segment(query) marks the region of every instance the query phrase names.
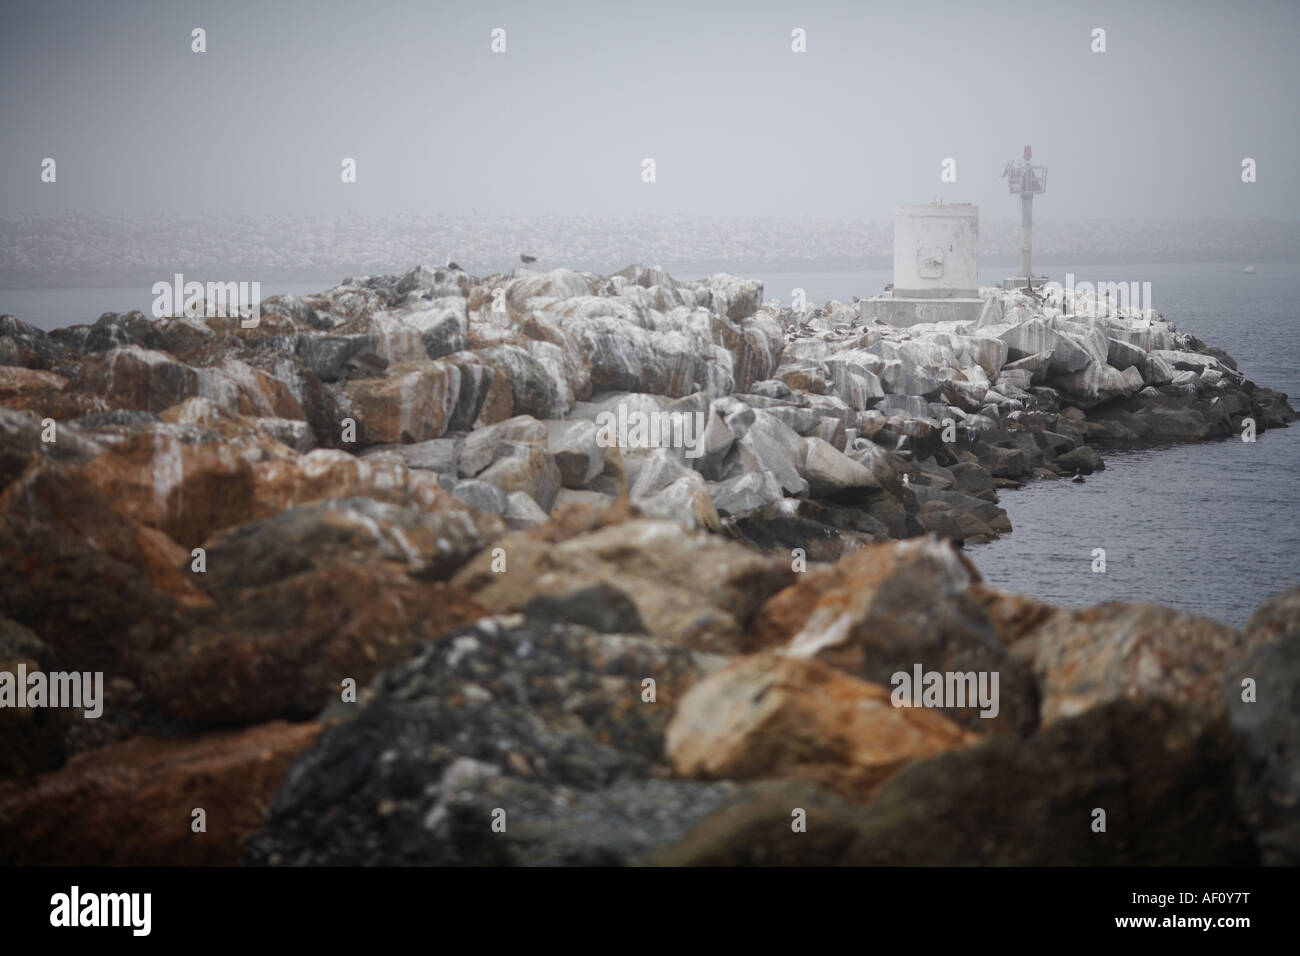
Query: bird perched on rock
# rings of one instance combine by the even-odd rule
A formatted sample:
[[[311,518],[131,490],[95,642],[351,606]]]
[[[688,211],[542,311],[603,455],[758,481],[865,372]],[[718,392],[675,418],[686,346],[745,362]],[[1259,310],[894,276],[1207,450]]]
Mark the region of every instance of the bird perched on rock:
[[[524,254],[520,254],[520,258],[521,262],[525,264],[529,264],[537,261],[537,257]]]
[[[453,271],[464,271],[462,267],[455,262],[449,260],[446,265],[446,268]]]

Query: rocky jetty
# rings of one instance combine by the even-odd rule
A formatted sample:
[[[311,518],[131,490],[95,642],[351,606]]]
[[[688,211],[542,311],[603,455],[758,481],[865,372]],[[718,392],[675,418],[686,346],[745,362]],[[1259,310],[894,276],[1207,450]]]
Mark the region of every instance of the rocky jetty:
[[[1294,737],[1300,589],[1266,603],[1243,631],[1163,607],[1115,604],[1071,612],[986,587],[960,546],[1012,530],[997,493],[1027,480],[1094,472],[1107,444],[1202,440],[1285,426],[1296,417],[1285,396],[1249,381],[1228,357],[1150,312],[1107,314],[1105,302],[988,290],[979,322],[902,328],[864,324],[854,303],[795,311],[765,299],[760,283],[726,274],[688,283],[638,265],[608,277],[560,269],[486,276],[420,266],[400,276],[354,278],[318,295],[264,300],[255,328],[233,316],[106,314],[93,324],[46,332],[0,316],[0,671],[103,671],[103,717],[50,709],[0,708],[0,859],[23,863],[482,864],[783,863],[1240,863],[1300,861]],[[992,700],[900,698],[897,676],[930,673],[990,678]]]

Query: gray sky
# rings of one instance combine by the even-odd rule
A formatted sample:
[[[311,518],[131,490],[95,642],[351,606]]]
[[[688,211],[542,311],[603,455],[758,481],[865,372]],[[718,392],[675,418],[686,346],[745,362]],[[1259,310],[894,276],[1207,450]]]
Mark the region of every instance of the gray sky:
[[[1300,219],[1297,179],[1300,4],[1281,2],[807,2],[387,2],[17,2],[6,0],[0,38],[0,216],[98,211],[129,216],[229,213],[363,214],[618,215],[645,213],[885,218],[897,203],[938,199],[979,202],[985,216],[1015,216],[1000,170],[1027,143],[1051,170],[1043,217]],[[40,183],[40,161],[49,155],[58,161],[56,185]],[[340,160],[357,159],[358,183],[340,183]],[[190,29],[206,28],[208,53],[190,52]],[[1258,183],[1241,183],[1241,159],[1257,159]],[[507,53],[489,51],[492,28],[507,30]],[[957,184],[940,183],[941,161],[957,160]],[[1107,53],[1090,51],[1092,28],[1106,29]],[[807,53],[790,52],[794,27],[807,30]],[[642,158],[657,162],[657,183],[641,182]]]

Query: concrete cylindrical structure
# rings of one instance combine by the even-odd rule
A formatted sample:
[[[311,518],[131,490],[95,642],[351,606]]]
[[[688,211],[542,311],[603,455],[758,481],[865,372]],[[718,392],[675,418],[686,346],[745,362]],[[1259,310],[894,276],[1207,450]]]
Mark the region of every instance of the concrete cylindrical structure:
[[[978,295],[978,207],[970,203],[952,204],[933,203],[924,205],[905,205],[897,208],[895,214],[894,269],[894,296],[917,298],[972,298]]]

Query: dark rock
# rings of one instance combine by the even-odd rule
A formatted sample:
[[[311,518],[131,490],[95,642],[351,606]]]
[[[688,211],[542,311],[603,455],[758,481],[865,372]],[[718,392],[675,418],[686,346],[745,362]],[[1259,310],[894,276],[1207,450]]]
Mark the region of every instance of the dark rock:
[[[667,865],[1101,866],[1242,866],[1258,860],[1249,832],[1234,803],[1231,786],[1232,744],[1225,722],[1160,700],[1115,703],[1084,717],[1064,721],[1024,741],[993,739],[971,748],[953,750],[909,766],[887,783],[871,805],[862,811],[819,790],[782,784],[741,791],[727,807],[696,825],[678,844],[660,849],[652,860]],[[807,811],[807,833],[792,833],[791,816],[796,807]],[[1106,832],[1092,830],[1095,809],[1106,812]]]
[[[1256,648],[1225,674],[1223,693],[1226,712],[1237,741],[1237,781],[1240,804],[1257,838],[1262,864],[1295,866],[1300,863],[1300,588],[1294,588],[1261,605],[1246,626],[1246,640]]]
[[[356,717],[328,730],[291,769],[262,830],[250,840],[247,862],[293,864],[463,864],[543,862],[624,862],[655,842],[648,833],[680,832],[686,827],[670,818],[675,807],[692,823],[723,801],[712,796],[733,792],[706,785],[650,786],[640,798],[629,791],[662,762],[663,734],[677,701],[698,676],[722,661],[645,638],[597,634],[577,625],[501,618],[486,620],[426,646],[408,662],[377,677]],[[605,848],[598,836],[629,820],[648,836],[625,835]],[[642,681],[649,676],[656,681],[656,701],[644,702]],[[505,810],[506,832],[493,833],[493,809]]]
[[[1089,446],[1084,445],[1056,457],[1056,466],[1067,474],[1091,474],[1105,469],[1105,465],[1099,453]]]
[[[648,632],[634,602],[621,590],[605,582],[599,583],[560,595],[542,594],[534,598],[525,605],[522,612],[530,618],[548,622],[568,622],[581,625],[597,632],[632,634]]]

